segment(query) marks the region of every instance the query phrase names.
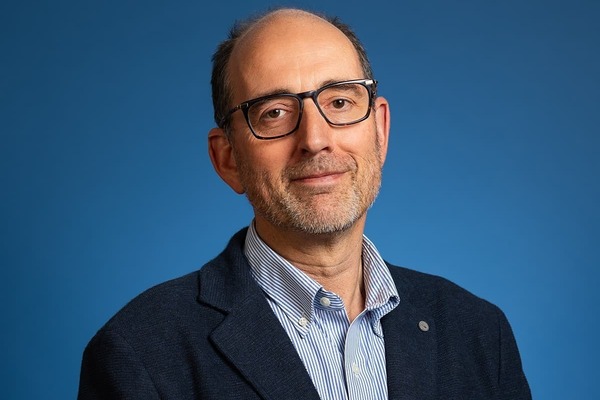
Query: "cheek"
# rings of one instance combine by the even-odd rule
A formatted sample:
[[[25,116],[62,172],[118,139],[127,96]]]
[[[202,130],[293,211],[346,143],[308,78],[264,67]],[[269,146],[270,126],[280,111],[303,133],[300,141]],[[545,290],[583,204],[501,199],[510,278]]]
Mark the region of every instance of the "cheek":
[[[271,186],[280,180],[284,169],[287,164],[285,156],[284,150],[260,141],[254,141],[251,143],[244,143],[246,146],[243,151],[236,151],[236,159],[238,162],[238,168],[241,176],[247,177],[250,181],[246,183],[251,185],[261,183]]]
[[[288,164],[290,151],[290,141],[285,141],[286,138],[273,140],[274,141],[264,141],[252,138],[247,145],[247,150],[248,160],[253,162],[258,167],[263,170],[282,169]]]
[[[381,147],[379,138],[377,134],[375,125],[374,125],[368,129],[357,130],[357,131],[343,135],[338,142],[340,148],[343,154],[344,153],[350,154],[360,164],[366,163],[371,164],[375,163],[379,167],[382,165],[381,160]]]

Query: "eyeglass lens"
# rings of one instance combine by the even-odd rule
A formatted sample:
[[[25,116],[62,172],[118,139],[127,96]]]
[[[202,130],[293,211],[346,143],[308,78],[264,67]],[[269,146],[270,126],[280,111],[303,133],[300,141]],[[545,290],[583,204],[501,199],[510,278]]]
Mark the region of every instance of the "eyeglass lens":
[[[254,133],[258,136],[267,138],[284,135],[294,130],[298,124],[301,113],[301,98],[294,95],[283,94],[270,97],[251,105],[248,110],[248,118]],[[328,87],[319,92],[317,96],[317,105],[321,113],[331,125],[344,125],[353,123],[362,119],[367,115],[370,105],[370,99],[369,90],[364,85],[357,83],[348,83]]]

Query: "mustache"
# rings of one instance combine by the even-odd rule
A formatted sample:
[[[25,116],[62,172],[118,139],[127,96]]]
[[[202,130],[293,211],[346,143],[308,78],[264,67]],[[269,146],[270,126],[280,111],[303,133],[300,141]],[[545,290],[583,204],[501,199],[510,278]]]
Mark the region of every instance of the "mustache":
[[[330,173],[341,173],[351,171],[355,171],[357,168],[356,162],[351,157],[343,158],[330,155],[324,155],[322,156],[305,159],[294,165],[286,168],[283,173],[284,177],[290,180],[299,179],[311,176],[322,175]]]

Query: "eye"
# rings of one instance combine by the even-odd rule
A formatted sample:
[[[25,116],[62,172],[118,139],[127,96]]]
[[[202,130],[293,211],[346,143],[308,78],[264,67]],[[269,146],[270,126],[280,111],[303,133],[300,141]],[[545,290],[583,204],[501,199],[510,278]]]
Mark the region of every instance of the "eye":
[[[268,98],[252,105],[248,112],[253,122],[261,121],[263,123],[268,123],[275,122],[289,118],[294,111],[294,105],[295,99],[289,99],[285,97],[275,97],[273,98]]]
[[[345,99],[334,99],[331,103],[332,107],[336,109],[342,109],[348,105],[348,101]]]
[[[285,111],[281,109],[270,109],[272,110],[268,110],[263,114],[263,118],[272,119],[276,119],[282,117],[286,114],[286,111]]]
[[[331,112],[345,112],[350,111],[354,107],[355,103],[351,98],[345,97],[334,97],[329,100],[325,109]]]

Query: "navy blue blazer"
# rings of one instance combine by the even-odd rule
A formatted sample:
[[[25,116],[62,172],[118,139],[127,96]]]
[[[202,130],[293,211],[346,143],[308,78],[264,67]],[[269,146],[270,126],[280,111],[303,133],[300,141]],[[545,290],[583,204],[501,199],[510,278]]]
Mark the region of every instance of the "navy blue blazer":
[[[124,307],[93,337],[84,352],[78,398],[82,400],[95,399],[211,399],[319,400],[319,396],[295,349],[252,276],[243,249],[246,230],[242,230],[233,237],[224,251],[198,271],[147,290]],[[498,308],[444,279],[395,266],[389,266],[400,296],[399,306],[381,320],[385,338],[389,400],[425,399],[531,399],[530,391],[522,369],[519,353],[508,321]]]

